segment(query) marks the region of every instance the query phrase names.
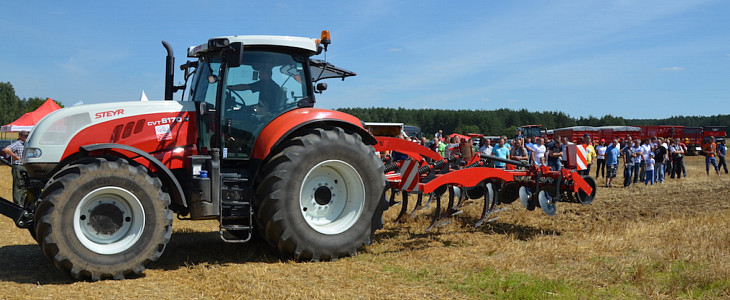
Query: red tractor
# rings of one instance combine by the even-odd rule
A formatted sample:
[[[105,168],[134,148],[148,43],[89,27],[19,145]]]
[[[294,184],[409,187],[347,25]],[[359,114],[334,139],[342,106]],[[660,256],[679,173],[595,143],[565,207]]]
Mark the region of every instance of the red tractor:
[[[326,30],[320,39],[273,36],[231,36],[210,39],[206,44],[188,48],[187,56],[196,60],[183,64],[186,85],[173,86],[174,62],[171,47],[163,42],[168,52],[165,95],[165,101],[107,103],[69,107],[53,112],[35,126],[25,145],[24,165],[27,169],[28,198],[23,207],[1,199],[0,213],[13,218],[19,227],[29,229],[40,245],[44,254],[59,268],[77,279],[120,279],[141,274],[147,264],[161,256],[171,236],[173,215],[190,220],[219,219],[221,238],[230,242],[249,241],[255,226],[268,242],[284,254],[303,260],[328,260],[352,254],[360,247],[371,243],[374,231],[382,226],[382,212],[386,209],[384,165],[374,152],[375,139],[357,118],[340,112],[314,108],[315,94],[327,89],[325,83],[315,83],[326,78],[344,78],[356,74],[311,57],[326,49],[330,41]],[[188,101],[171,101],[175,91],[184,89],[191,78]]]

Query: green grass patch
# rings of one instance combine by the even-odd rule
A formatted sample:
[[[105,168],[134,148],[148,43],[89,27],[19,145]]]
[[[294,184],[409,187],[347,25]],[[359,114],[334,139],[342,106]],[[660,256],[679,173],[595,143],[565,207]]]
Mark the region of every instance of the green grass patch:
[[[653,276],[661,288],[663,293],[670,295],[678,296],[682,298],[707,299],[710,298],[724,298],[730,296],[730,279],[724,278],[719,278],[706,264],[681,261],[675,261],[666,264],[665,268],[656,272]]]
[[[466,274],[466,278],[462,281],[449,283],[449,288],[463,293],[470,297],[479,298],[522,299],[543,299],[547,298],[558,299],[573,299],[586,298],[589,293],[581,288],[560,280],[553,280],[517,273],[513,273],[501,274],[491,269],[486,269],[481,272],[469,274]]]
[[[486,269],[474,272],[468,272],[464,270],[448,270],[428,268],[408,269],[385,265],[384,270],[395,274],[400,278],[422,284],[434,285],[451,290],[468,298],[489,299],[493,298],[504,299],[589,299],[592,293],[584,288],[561,280],[552,280],[519,273],[500,273],[492,269]]]

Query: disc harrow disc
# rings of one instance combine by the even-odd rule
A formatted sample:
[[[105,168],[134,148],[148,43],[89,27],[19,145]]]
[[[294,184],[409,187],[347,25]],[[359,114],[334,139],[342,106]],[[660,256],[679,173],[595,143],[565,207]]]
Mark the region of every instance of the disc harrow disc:
[[[538,195],[538,199],[540,206],[546,214],[550,216],[554,216],[556,213],[556,204],[554,200],[553,202],[553,196],[549,189],[545,188],[544,188],[539,191]]]

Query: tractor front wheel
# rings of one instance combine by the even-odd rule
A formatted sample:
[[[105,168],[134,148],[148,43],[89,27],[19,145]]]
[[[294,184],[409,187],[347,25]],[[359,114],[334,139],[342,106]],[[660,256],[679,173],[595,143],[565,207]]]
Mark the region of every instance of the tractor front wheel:
[[[259,202],[257,214],[259,229],[266,240],[281,252],[301,260],[329,260],[352,254],[360,247],[371,243],[374,231],[382,226],[382,214],[387,205],[384,195],[385,180],[382,162],[375,155],[373,148],[364,144],[359,135],[335,127],[330,129],[314,129],[309,133],[286,142],[281,151],[270,159],[262,169],[262,179],[257,185],[257,198]]]
[[[36,214],[37,219],[35,230],[43,253],[59,268],[75,278],[84,280],[121,279],[141,274],[147,264],[159,258],[171,236],[173,214],[169,208],[170,196],[162,190],[160,179],[151,177],[143,166],[134,166],[122,159],[107,160],[99,158],[66,167],[53,177],[42,194]]]

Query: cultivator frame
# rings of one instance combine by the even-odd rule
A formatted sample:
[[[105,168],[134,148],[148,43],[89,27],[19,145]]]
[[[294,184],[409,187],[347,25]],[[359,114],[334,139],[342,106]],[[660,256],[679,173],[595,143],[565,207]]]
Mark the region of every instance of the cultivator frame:
[[[519,199],[526,209],[533,210],[539,206],[549,216],[556,215],[556,202],[567,202],[590,204],[596,196],[596,183],[592,177],[579,175],[569,159],[568,166],[558,171],[551,171],[549,167],[533,165],[526,163],[473,152],[470,144],[463,140],[458,146],[451,149],[449,157],[445,158],[430,149],[406,140],[390,137],[376,137],[378,143],[373,147],[380,152],[394,151],[407,155],[408,159],[394,160],[391,155],[384,158],[387,186],[391,190],[390,205],[399,204],[394,200],[398,191],[402,192],[402,207],[397,219],[400,222],[420,209],[427,208],[432,201],[436,200],[436,210],[428,230],[447,218],[461,213],[460,207],[466,198],[475,199],[484,197],[484,204],[481,215],[475,226],[479,227],[486,221],[495,220],[486,218],[496,211],[499,204],[508,204]],[[418,193],[417,203],[412,211],[407,213],[409,193]],[[447,191],[449,199],[445,212],[442,213],[441,198]],[[506,164],[506,169],[489,167],[491,162],[502,162]],[[575,148],[568,147],[568,156],[575,155]],[[424,205],[422,201],[425,194],[430,195],[428,200]]]

